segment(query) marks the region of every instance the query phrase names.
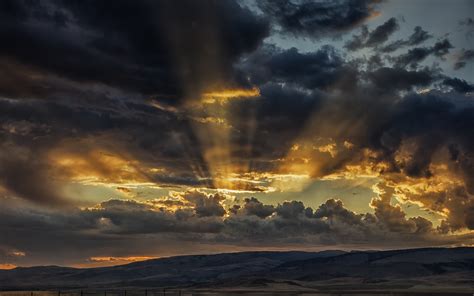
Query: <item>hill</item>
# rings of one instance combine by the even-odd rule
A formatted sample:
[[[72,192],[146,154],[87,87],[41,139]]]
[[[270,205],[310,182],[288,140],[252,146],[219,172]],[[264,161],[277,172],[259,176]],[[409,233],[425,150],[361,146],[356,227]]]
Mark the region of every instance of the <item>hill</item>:
[[[125,287],[133,288],[174,287],[193,289],[249,289],[266,290],[270,289],[319,290],[404,290],[409,289],[418,291],[433,290],[474,291],[474,248],[425,248],[416,249],[385,251],[361,251],[351,252],[335,251],[313,252],[248,252],[211,255],[201,255],[181,256],[149,260],[118,266],[98,268],[72,268],[52,266],[21,268],[0,271],[0,288],[5,289],[93,288],[95,289]]]

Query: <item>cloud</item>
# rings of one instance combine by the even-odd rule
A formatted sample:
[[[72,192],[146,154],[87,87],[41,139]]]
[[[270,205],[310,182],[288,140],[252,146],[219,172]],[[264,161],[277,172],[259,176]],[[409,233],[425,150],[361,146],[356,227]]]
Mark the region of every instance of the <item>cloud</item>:
[[[87,254],[86,259],[92,257],[102,257],[102,250],[113,248],[117,243],[121,246],[130,246],[131,241],[141,241],[148,236],[149,240],[168,238],[172,244],[185,244],[187,240],[207,244],[229,244],[238,247],[247,244],[265,246],[284,246],[298,241],[316,244],[335,245],[347,243],[363,246],[376,244],[382,236],[386,242],[396,242],[405,237],[405,243],[430,244],[434,242],[434,230],[428,220],[418,217],[406,218],[400,207],[391,205],[386,199],[375,198],[372,203],[375,208],[375,215],[369,213],[357,214],[347,209],[340,200],[330,199],[314,210],[307,207],[300,201],[287,201],[274,208],[251,198],[245,202],[250,209],[250,203],[263,205],[257,212],[241,211],[220,217],[203,216],[196,210],[200,205],[193,206],[191,210],[179,209],[174,210],[155,208],[151,201],[113,200],[104,201],[95,207],[70,212],[66,215],[56,211],[47,211],[24,205],[22,210],[16,209],[12,211],[12,206],[7,204],[2,199],[2,216],[4,221],[0,228],[6,235],[1,238],[1,243],[20,247],[33,257],[48,253],[48,249],[55,245],[58,238],[64,239],[61,254],[66,254],[76,248],[75,244],[80,241],[80,245],[87,248],[79,254]],[[28,240],[22,239],[22,236],[10,236],[15,231],[23,235],[31,235],[29,239],[39,237],[44,238],[37,244],[27,244]],[[133,247],[128,254],[142,254],[147,249],[146,244]],[[271,215],[257,215],[263,209],[273,210]],[[445,237],[440,236],[442,243],[451,239],[449,235]],[[117,255],[111,257],[130,257]]]
[[[206,217],[215,216],[222,217],[226,212],[222,205],[221,206],[221,201],[225,200],[225,197],[219,194],[219,193],[208,195],[204,193],[197,190],[188,191],[181,197],[185,200],[193,204],[194,205],[194,209],[198,217]]]
[[[459,55],[457,55],[456,61],[454,65],[454,69],[457,70],[458,70],[465,67],[468,62],[474,59],[474,50],[469,49],[467,50],[463,49]]]
[[[474,90],[474,85],[470,84],[466,81],[458,78],[446,78],[443,82],[444,85],[451,87],[455,90],[462,93],[471,92],[473,92]]]
[[[448,39],[441,40],[436,43],[431,47],[419,47],[411,49],[406,53],[396,57],[393,60],[395,67],[401,67],[403,68],[408,66],[412,68],[416,68],[420,62],[426,59],[429,55],[433,55],[440,58],[444,58],[445,55],[449,53],[449,52],[453,47]]]
[[[263,219],[271,215],[275,210],[275,208],[271,205],[265,205],[262,203],[257,199],[253,197],[249,198],[244,199],[244,205],[239,209],[237,213],[240,213],[247,216],[251,216],[253,215]]]
[[[432,232],[432,223],[428,220],[421,217],[417,217],[406,219],[406,215],[398,204],[395,206],[391,205],[391,198],[394,193],[394,189],[382,183],[379,183],[377,188],[380,193],[379,198],[372,199],[371,205],[374,209],[374,215],[389,231],[405,233],[417,233]]]
[[[3,269],[12,269],[18,266],[14,265],[17,264],[23,261],[27,255],[25,252],[15,249],[11,248],[0,243],[0,270]]]
[[[425,69],[418,71],[411,71],[399,68],[382,67],[375,70],[367,74],[369,79],[374,85],[375,87],[379,88],[384,91],[403,90],[409,90],[415,87],[427,86],[435,81],[435,73],[429,69]]]
[[[344,0],[338,1],[318,1],[318,2],[302,0],[296,1],[258,1],[259,8],[279,26],[283,34],[290,34],[297,37],[301,36],[305,37],[316,38],[340,34],[353,28],[367,19],[376,14],[376,4],[381,1],[367,0],[348,1]]]
[[[394,18],[390,18],[390,19],[370,32],[368,31],[367,27],[363,27],[360,35],[353,35],[352,40],[350,40],[345,44],[345,48],[352,50],[357,50],[366,47],[377,47],[386,42],[393,33],[399,29],[398,21]]]
[[[332,221],[340,221],[341,223],[345,223],[351,225],[356,225],[361,223],[363,216],[355,213],[345,208],[342,201],[334,199],[329,199],[317,209],[314,213],[314,218],[326,218]]]
[[[2,152],[0,158],[0,186],[10,194],[18,196],[41,204],[58,206],[61,205],[66,205],[69,203],[61,193],[59,184],[47,177],[47,173],[50,169],[50,166],[39,154],[35,155],[25,149],[4,143],[0,148]]]
[[[178,195],[193,202],[183,207],[175,208],[156,204],[154,200],[135,201],[114,199],[102,202],[93,207],[73,210],[66,213],[56,210],[47,210],[19,201],[1,199],[2,222],[0,229],[5,235],[0,238],[0,245],[11,245],[28,255],[30,262],[43,262],[52,258],[54,262],[65,262],[69,264],[89,261],[91,257],[124,258],[149,253],[154,242],[161,242],[158,246],[169,254],[177,254],[179,250],[189,252],[198,243],[205,249],[211,250],[211,245],[224,245],[231,246],[235,249],[251,246],[283,247],[296,244],[329,245],[340,246],[347,244],[360,247],[416,245],[452,244],[461,240],[454,234],[444,234],[442,228],[434,229],[431,222],[421,217],[413,217],[407,218],[400,206],[391,204],[390,199],[393,193],[392,188],[386,185],[384,191],[371,201],[376,213],[356,213],[346,208],[341,200],[329,199],[314,210],[306,206],[300,201],[287,201],[275,206],[264,204],[254,198],[247,198],[241,208],[236,211],[231,210],[236,204],[230,205],[225,216],[203,214],[201,200],[206,199],[210,203],[217,202],[214,195],[196,197],[197,192],[183,192]],[[52,249],[60,240],[63,248],[53,256]],[[37,244],[31,244],[31,239],[40,239]],[[16,262],[22,262],[22,257],[15,257]],[[467,214],[467,225],[471,225]],[[68,256],[74,250],[75,256]],[[215,205],[207,208],[216,209]]]
[[[293,83],[301,85],[309,89],[319,88],[323,89],[333,83],[342,74],[344,61],[332,46],[325,46],[313,52],[305,53],[301,53],[295,48],[291,48],[287,50],[281,50],[277,47],[268,45],[248,57],[240,67],[242,70],[251,75],[251,82],[258,85],[270,80],[279,83]]]
[[[159,3],[145,0],[132,3],[121,1],[112,6],[106,1],[85,1],[81,3],[66,3],[54,1],[47,5],[41,4],[31,6],[25,1],[9,1],[2,6],[2,29],[0,35],[3,44],[0,56],[21,65],[30,72],[37,72],[41,78],[59,76],[64,79],[81,83],[97,83],[150,95],[158,94],[165,98],[172,98],[176,101],[188,96],[198,94],[209,85],[233,81],[232,62],[242,54],[255,49],[264,37],[268,36],[268,24],[237,4],[233,1],[204,2],[184,1],[177,3]],[[23,75],[19,78],[41,90],[39,84]],[[208,70],[204,76],[198,61],[205,62]],[[210,52],[204,44],[213,43],[215,50]]]
[[[289,202],[284,202],[280,204],[277,206],[275,211],[279,217],[280,216],[286,219],[292,219],[297,218],[301,215],[305,215],[311,217],[312,211],[312,209],[307,211],[303,203],[299,201],[293,201]]]
[[[400,39],[392,42],[386,45],[381,48],[380,49],[381,52],[386,53],[392,52],[404,47],[409,46],[413,46],[418,45],[429,39],[433,37],[433,36],[419,26],[418,26],[414,28],[414,32],[406,40]]]
[[[459,21],[459,26],[467,31],[465,33],[466,39],[470,39],[473,36],[474,32],[474,22],[473,18],[469,17]]]
[[[80,215],[80,218],[89,221],[104,233],[119,234],[135,234],[158,233],[212,233],[219,230],[221,223],[219,220],[212,218],[205,218],[209,216],[203,215],[203,205],[198,205],[191,209],[181,209],[174,212],[161,208],[157,209],[147,203],[142,203],[130,200],[111,200],[100,203],[98,207],[84,210]],[[196,211],[193,214],[192,210]]]
[[[376,14],[377,1],[263,1],[248,9],[232,1],[186,1],[170,2],[90,1],[31,3],[24,1],[6,1],[0,5],[0,111],[0,191],[2,221],[0,243],[34,256],[54,258],[52,245],[69,242],[59,259],[73,253],[74,258],[139,256],[150,252],[206,248],[267,246],[360,244],[365,246],[455,244],[463,240],[458,233],[472,229],[472,210],[474,189],[473,106],[471,80],[447,76],[436,63],[444,63],[454,45],[444,38],[425,46],[421,44],[433,36],[418,26],[411,35],[392,41],[399,24],[393,17],[371,31],[366,27],[352,39],[354,48],[370,47],[368,58],[322,42],[317,48],[281,48],[275,43],[275,34],[314,39],[342,35]],[[333,196],[314,209],[292,199],[289,191],[302,190],[312,181],[354,180],[362,176],[379,182],[370,212],[357,214]],[[116,195],[116,188],[135,188],[129,196],[138,200],[120,200],[104,195],[103,191]],[[289,196],[289,201],[267,204],[254,197],[241,197],[252,192],[271,200],[273,196]],[[470,50],[453,51],[458,69],[470,61]],[[408,205],[416,205],[424,217],[409,214]],[[82,199],[73,199],[77,188],[88,188]],[[431,67],[420,66],[431,57],[437,62]],[[242,202],[237,202],[222,192],[234,192]]]

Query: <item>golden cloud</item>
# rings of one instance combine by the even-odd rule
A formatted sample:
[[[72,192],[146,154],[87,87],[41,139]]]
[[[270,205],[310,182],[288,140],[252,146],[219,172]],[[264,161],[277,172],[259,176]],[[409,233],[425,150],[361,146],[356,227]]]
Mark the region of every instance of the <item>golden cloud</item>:
[[[17,266],[13,264],[5,263],[4,264],[0,264],[0,270],[8,270],[16,268]]]
[[[224,103],[230,100],[235,99],[244,99],[249,98],[256,97],[260,96],[260,90],[256,87],[250,89],[226,89],[214,91],[206,92],[202,94],[202,102],[207,104],[220,103]]]

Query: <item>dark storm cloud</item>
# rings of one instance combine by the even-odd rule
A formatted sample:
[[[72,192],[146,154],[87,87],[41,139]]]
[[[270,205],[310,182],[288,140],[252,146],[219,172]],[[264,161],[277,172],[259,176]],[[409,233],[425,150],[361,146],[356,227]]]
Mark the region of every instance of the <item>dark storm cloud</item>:
[[[2,219],[0,245],[7,245],[11,249],[24,251],[33,260],[41,261],[45,258],[56,258],[54,262],[63,262],[69,260],[84,260],[89,257],[102,255],[106,252],[129,249],[128,254],[135,252],[139,254],[150,250],[149,243],[165,238],[176,248],[190,240],[195,244],[217,243],[232,244],[237,248],[249,244],[261,246],[283,246],[297,242],[303,242],[315,244],[336,245],[343,243],[359,244],[363,246],[376,244],[380,246],[400,243],[411,244],[436,243],[434,235],[436,231],[426,219],[419,217],[407,219],[399,207],[386,204],[380,199],[374,199],[375,214],[357,214],[347,209],[340,200],[330,199],[314,210],[297,201],[285,202],[274,208],[269,205],[261,204],[265,208],[272,208],[271,215],[258,216],[249,212],[230,213],[225,217],[201,216],[192,208],[173,211],[155,208],[149,203],[126,200],[113,200],[105,201],[93,208],[70,211],[67,215],[57,211],[46,211],[23,203],[21,209],[13,207],[11,201],[0,200]],[[61,252],[54,248],[59,239],[63,242]],[[71,259],[66,255],[75,249],[78,253]],[[31,239],[43,238],[31,245]],[[253,203],[260,204],[258,200],[251,198]],[[110,249],[110,245],[115,245],[115,249]],[[56,252],[56,256],[51,257],[52,252]],[[444,238],[437,242],[443,244]]]
[[[118,200],[110,200],[101,203],[99,208],[86,210],[80,213],[82,219],[93,221],[97,229],[101,229],[104,233],[125,234],[166,233],[166,232],[177,233],[187,233],[191,232],[198,233],[211,233],[219,231],[221,225],[221,221],[211,218],[210,219],[204,218],[210,215],[201,215],[203,206],[199,205],[195,208],[196,214],[189,210],[181,210],[174,213],[164,210],[160,210],[156,211],[152,206],[134,201]]]
[[[380,51],[386,53],[392,52],[401,48],[409,46],[413,46],[418,45],[429,39],[433,37],[433,36],[419,26],[418,26],[414,28],[414,30],[413,34],[408,37],[408,39],[404,40],[400,39],[390,43],[380,48]]]
[[[418,26],[414,28],[414,30],[413,34],[409,37],[407,41],[407,45],[413,46],[422,43],[427,40],[433,37],[432,36],[432,35],[428,33],[428,32],[424,30],[419,26]]]
[[[291,48],[287,50],[282,50],[274,46],[267,45],[260,50],[248,57],[240,67],[242,70],[251,75],[250,80],[253,84],[261,85],[268,81],[279,83],[295,83],[309,89],[313,89],[318,88],[323,89],[333,83],[342,75],[344,61],[332,46],[325,46],[316,51],[308,53],[301,53],[295,48]]]
[[[466,189],[471,188],[473,143],[467,135],[474,125],[470,118],[473,114],[472,101],[469,96],[427,90],[439,81],[461,93],[470,86],[459,81],[449,80],[436,68],[421,68],[410,70],[403,67],[386,67],[381,60],[375,62],[365,71],[359,70],[360,65],[342,59],[336,64],[330,64],[331,74],[335,73],[327,83],[312,83],[310,79],[324,73],[310,57],[321,56],[326,51],[326,58],[316,60],[337,60],[338,53],[333,53],[336,57],[328,58],[328,51],[321,50],[312,55],[299,53],[295,50],[281,51],[267,49],[264,53],[260,50],[254,54],[261,63],[246,60],[242,68],[261,89],[261,98],[257,103],[259,129],[254,144],[254,151],[262,150],[277,159],[286,156],[293,143],[299,143],[292,131],[306,127],[302,139],[332,138],[340,148],[345,140],[355,145],[351,149],[338,148],[336,155],[322,154],[316,151],[303,157],[314,158],[315,178],[343,170],[346,165],[358,165],[366,161],[373,164],[382,163],[387,166],[379,172],[382,179],[398,174],[419,180],[434,178],[434,173],[430,168],[434,163],[435,155],[454,143],[463,156],[462,161],[457,160],[448,164],[456,172]],[[425,54],[444,57],[452,46],[446,39],[431,47],[421,48]],[[400,228],[423,232],[427,225],[426,221],[417,219],[402,223]],[[398,214],[398,209],[386,208],[379,215],[387,219],[388,228],[397,226],[388,221]],[[451,215],[464,222],[464,213],[453,209],[458,207],[457,203],[446,203],[446,207],[453,210]],[[416,54],[398,56],[393,59],[409,63],[419,63]],[[274,57],[285,56],[290,65],[301,65],[295,72],[283,62],[271,63]],[[412,143],[409,156],[401,162],[398,158],[406,142]],[[372,159],[365,159],[364,148],[376,153]],[[453,193],[449,193],[459,204],[463,200]],[[294,79],[299,73],[305,73],[306,77]],[[424,93],[418,94],[409,92],[422,89]],[[298,163],[299,159],[291,159],[292,164]],[[404,177],[391,181],[397,184]],[[306,61],[299,64],[298,59]],[[455,225],[467,225],[460,222]]]
[[[431,235],[473,228],[472,217],[474,186],[474,108],[470,94],[473,88],[469,81],[445,76],[439,68],[418,67],[430,55],[444,60],[453,45],[446,39],[436,42],[433,46],[415,47],[398,56],[393,54],[397,49],[419,45],[432,36],[418,26],[408,38],[389,43],[388,39],[399,26],[393,18],[371,31],[364,27],[356,48],[370,46],[376,50],[372,57],[351,60],[341,49],[323,45],[307,53],[295,48],[282,49],[270,44],[260,45],[269,33],[268,17],[279,25],[283,34],[315,38],[336,35],[355,27],[374,13],[375,1],[339,1],[257,2],[264,14],[260,17],[230,1],[114,1],[51,1],[32,4],[28,1],[3,1],[0,5],[0,158],[1,244],[54,257],[53,246],[66,242],[64,252],[92,255],[98,248],[103,253],[114,249],[148,251],[170,240],[173,247],[203,243],[255,246],[307,242],[314,244],[360,243],[373,245],[379,242],[431,244]],[[229,159],[223,160],[232,174],[239,164],[269,185],[273,174],[303,173],[314,179],[345,174],[349,166],[379,179],[391,193],[372,200],[374,214],[353,212],[336,199],[330,199],[314,210],[297,201],[289,201],[276,205],[265,204],[254,198],[248,198],[227,208],[225,195],[192,191],[181,193],[178,201],[147,201],[107,200],[92,208],[59,210],[46,206],[64,204],[63,182],[74,182],[76,176],[97,178],[99,183],[150,183],[162,188],[191,187],[215,188],[204,145],[214,140],[212,132],[199,139],[195,128],[209,123],[198,122],[213,108],[224,113],[228,137],[218,147],[229,147]],[[420,188],[441,187],[438,192],[403,192],[407,202],[412,201],[433,212],[447,213],[439,230],[422,217],[408,217],[401,208],[390,203],[396,189],[400,192],[414,184]],[[257,87],[260,95],[200,106],[192,105],[203,90]],[[308,148],[306,155],[291,157],[296,143],[303,148],[306,140]],[[473,55],[468,49],[457,62],[460,69]],[[60,166],[76,159],[79,165],[67,168]],[[305,170],[292,172],[291,165],[304,166]],[[251,190],[260,191],[269,187],[252,185]],[[20,201],[4,197],[21,197]]]
[[[395,18],[391,18],[388,20],[383,24],[374,29],[369,35],[367,40],[366,45],[371,47],[376,46],[387,41],[390,36],[397,30],[399,29],[399,26],[397,21]]]
[[[252,155],[255,159],[255,169],[268,169],[274,166],[270,161],[282,157],[294,142],[294,138],[298,135],[293,131],[301,129],[310,117],[320,106],[325,96],[325,90],[342,81],[348,83],[343,87],[350,88],[358,81],[355,77],[357,73],[352,66],[346,64],[341,56],[333,47],[325,46],[320,49],[310,53],[302,53],[294,48],[283,50],[274,46],[266,45],[247,57],[238,65],[238,69],[248,77],[250,82],[260,88],[260,100],[236,102],[232,107],[233,112],[240,114],[249,114],[248,110],[255,110],[257,124],[256,135],[252,137]],[[248,138],[248,134],[242,132],[235,135],[237,143],[244,139]],[[268,160],[269,167],[265,168],[265,164],[256,160]]]
[[[364,158],[363,151],[367,148],[378,153],[373,163],[382,162],[388,164],[381,175],[397,172],[416,178],[430,178],[433,174],[429,168],[433,161],[433,155],[454,142],[460,144],[464,153],[473,154],[471,144],[466,134],[472,124],[466,117],[473,110],[467,105],[454,103],[449,95],[433,92],[428,95],[401,95],[399,91],[410,91],[422,88],[428,88],[435,83],[445,79],[438,69],[422,68],[415,71],[401,68],[384,67],[381,60],[366,71],[358,70],[356,64],[345,61],[335,52],[324,50],[316,51],[313,55],[301,54],[297,50],[281,51],[267,49],[257,51],[254,55],[259,57],[252,63],[252,57],[244,61],[243,70],[250,74],[251,81],[261,87],[261,99],[256,103],[258,112],[258,128],[253,147],[254,152],[264,151],[268,160],[284,157],[297,139],[292,131],[306,127],[309,131],[302,137],[330,137],[341,144],[346,140],[358,147],[343,151],[339,150],[337,155],[321,160],[320,155],[315,156],[315,166],[320,170],[313,175],[318,177],[333,173],[344,168],[348,164],[357,164]],[[401,163],[395,159],[404,142],[409,139],[415,143],[412,157]],[[439,42],[428,50],[433,55],[443,56],[451,46],[447,40]],[[330,74],[317,83],[307,79],[320,76],[324,68],[312,65],[325,65],[326,60],[340,62],[326,64]],[[470,173],[461,173],[463,181],[467,186]],[[298,69],[290,72],[291,67],[281,61],[286,61],[291,65],[300,65]],[[468,102],[470,98],[464,97],[456,100]],[[300,79],[293,78],[304,72],[307,78],[302,75]],[[256,167],[255,169],[274,169],[271,167]],[[329,77],[332,82],[320,83]],[[459,171],[470,171],[459,167]],[[462,161],[468,164],[467,158]],[[298,63],[299,59],[306,62]],[[351,126],[355,121],[357,126]],[[435,126],[436,133],[432,132]]]
[[[31,168],[22,179],[11,175],[16,171],[8,168],[10,162],[2,161],[2,182],[8,191],[38,202],[49,203],[45,200],[50,195],[52,204],[61,199],[55,191],[55,183],[44,180],[54,180],[57,173],[44,158],[66,139],[70,141],[96,137],[105,139],[97,140],[95,149],[113,150],[117,153],[130,155],[142,162],[172,168],[172,174],[147,174],[146,179],[166,185],[186,184],[209,186],[207,170],[188,121],[168,110],[159,110],[151,106],[152,101],[175,106],[185,98],[196,98],[204,88],[239,84],[240,79],[235,75],[232,64],[244,53],[254,50],[269,32],[268,23],[232,1],[182,1],[170,3],[143,0],[134,2],[118,1],[112,5],[107,1],[54,1],[31,4],[27,1],[3,1],[0,5],[0,39],[3,45],[0,51],[1,74],[0,85],[2,127],[0,134],[2,140],[30,155],[39,155],[37,160],[16,165],[17,170]],[[3,149],[1,154],[18,153],[18,149]],[[200,176],[191,173],[190,165],[199,168]],[[32,184],[23,186],[19,183]],[[182,165],[184,170],[177,169]]]
[[[359,224],[363,215],[357,214],[345,208],[341,200],[329,199],[317,209],[314,213],[314,218],[323,218],[323,217],[334,220],[340,221],[344,223],[351,224],[349,225]]]
[[[244,215],[250,216],[254,215],[260,218],[265,218],[269,216],[275,211],[274,206],[270,205],[265,205],[257,199],[253,197],[249,198],[244,199],[244,205],[239,209],[239,213],[241,213]]]
[[[254,215],[243,215],[239,213],[231,215],[224,222],[226,227],[222,229],[223,236],[218,237],[232,240],[232,235],[239,237],[256,239],[263,242],[268,238],[275,242],[281,243],[286,242],[304,241],[313,243],[318,242],[324,244],[338,244],[342,242],[361,243],[368,240],[378,240],[385,232],[387,240],[396,240],[404,237],[409,240],[411,234],[416,233],[426,235],[425,239],[430,240],[429,235],[434,231],[431,222],[421,217],[407,219],[404,214],[398,207],[385,204],[383,208],[378,209],[379,216],[368,213],[357,214],[345,208],[342,202],[336,199],[329,199],[315,210],[306,206],[301,201],[289,201],[278,205],[274,210],[274,214],[265,218],[259,218]],[[400,228],[390,226],[395,224],[408,226]],[[401,215],[394,215],[389,213],[398,210]]]
[[[292,201],[290,202],[286,201],[281,204],[278,205],[275,210],[276,214],[281,217],[287,219],[294,219],[299,217],[300,216],[304,216],[309,218],[313,217],[313,209],[308,207],[307,209],[303,203],[304,202],[298,201]]]
[[[370,32],[368,31],[367,27],[363,27],[360,35],[354,35],[351,40],[346,43],[345,48],[352,50],[357,50],[366,47],[377,47],[387,41],[388,39],[399,27],[397,20],[395,18],[391,18]]]
[[[326,36],[337,35],[351,29],[365,20],[375,13],[375,5],[381,1],[373,0],[360,0],[350,1],[346,0],[330,1],[310,1],[306,0],[288,1],[281,0],[275,1],[258,1],[258,5],[260,9],[281,27],[281,33],[286,34],[290,34],[296,37],[300,36],[314,38],[318,38]]]
[[[375,199],[372,198],[371,205],[374,209],[374,215],[382,224],[385,227],[391,232],[412,233],[425,233],[433,231],[433,224],[427,219],[420,217],[407,218],[405,213],[399,205],[395,206],[390,203],[391,193],[385,192]]]
[[[30,6],[27,1],[6,1],[1,4],[2,22],[0,33],[3,44],[0,55],[28,67],[45,75],[57,75],[74,81],[101,83],[144,93],[165,95],[177,99],[183,96],[199,93],[203,86],[215,83],[232,81],[232,61],[241,54],[253,50],[268,33],[267,23],[232,1],[182,1],[170,3],[143,0],[134,2],[118,1],[112,5],[107,1],[73,1],[69,2],[55,1]],[[204,76],[203,62],[208,70]],[[212,44],[212,51],[205,44]],[[219,61],[218,65],[212,61]]]
[[[446,147],[451,142],[457,142],[465,153],[472,154],[472,142],[467,135],[467,130],[474,125],[472,120],[466,118],[467,115],[473,112],[472,106],[465,107],[461,106],[457,106],[442,96],[431,94],[424,96],[412,94],[393,106],[391,117],[388,121],[384,123],[383,131],[379,130],[378,140],[374,144],[379,145],[387,153],[394,149],[398,150],[400,143],[394,144],[403,139],[417,137],[417,142],[416,147],[412,152],[412,157],[408,160],[397,165],[401,169],[409,176],[418,177],[430,177],[431,173],[429,169],[434,152],[444,146]],[[396,162],[392,159],[391,164]]]
[[[189,191],[184,194],[183,197],[185,200],[193,204],[195,212],[198,217],[211,217],[213,216],[222,217],[226,212],[222,205],[219,203],[226,198],[218,193],[212,195],[208,195],[196,190],[197,191]]]
[[[13,156],[18,152],[13,150],[8,154],[3,155],[0,158],[0,184],[8,191],[13,194],[41,204],[52,205],[61,205],[67,203],[66,199],[57,192],[59,186],[53,181],[49,180],[45,172],[48,169],[47,164],[39,162],[33,157],[31,155],[24,159],[19,159]],[[2,154],[7,151],[2,150]]]
[[[446,78],[443,82],[444,85],[451,87],[455,90],[462,93],[471,92],[473,92],[474,90],[474,85],[470,84],[466,81],[458,78]]]
[[[106,162],[101,162],[89,157],[90,151],[103,150],[116,155],[124,155],[141,163],[143,167],[135,169],[144,170],[148,167],[157,166],[168,169],[171,173],[156,172],[152,173],[143,173],[141,178],[164,185],[185,185],[208,186],[208,176],[195,139],[192,135],[189,123],[185,120],[177,118],[175,114],[155,109],[141,108],[142,104],[124,104],[104,97],[101,103],[105,106],[84,106],[57,102],[46,102],[39,100],[0,100],[0,137],[5,145],[0,146],[2,158],[1,163],[2,183],[8,190],[28,199],[46,203],[49,196],[52,204],[59,200],[60,194],[54,192],[61,184],[54,180],[69,176],[57,169],[51,161],[57,158],[53,150],[71,142],[65,149],[70,154],[80,157],[91,164],[96,173],[111,181],[115,178],[120,179],[120,174]],[[191,170],[190,165],[200,166],[202,175],[197,175]],[[37,184],[32,190],[27,191],[27,187]],[[72,169],[71,174],[76,174]]]
[[[470,49],[467,50],[463,49],[459,55],[458,57],[457,55],[456,61],[454,65],[454,69],[457,70],[458,70],[466,66],[466,64],[474,59],[474,50]]]
[[[365,147],[377,152],[373,159],[365,160],[371,163],[385,163],[386,167],[379,171],[379,177],[390,181],[396,189],[399,184],[410,184],[410,179],[421,183],[440,178],[434,169],[439,160],[435,156],[455,144],[455,157],[450,160],[442,160],[442,164],[446,165],[457,176],[455,180],[460,180],[462,185],[455,189],[445,181],[438,181],[445,186],[442,198],[434,199],[430,197],[430,193],[408,194],[410,200],[419,200],[425,203],[427,208],[437,211],[442,208],[448,208],[450,212],[447,224],[452,223],[451,227],[455,230],[466,226],[464,209],[459,205],[472,203],[472,181],[474,176],[472,167],[474,143],[468,133],[474,126],[473,118],[474,108],[471,99],[467,96],[457,93],[451,95],[440,92],[430,92],[425,94],[410,94],[395,101],[387,101],[380,97],[378,102],[371,100],[365,102],[359,98],[358,105],[351,104],[345,100],[339,101],[339,107],[325,110],[338,110],[333,113],[325,112],[325,116],[333,118],[346,118],[350,116],[355,116],[364,123],[361,127],[346,128],[339,136],[355,144],[356,149],[343,150],[334,157],[324,159],[318,158],[318,171],[314,174],[318,176],[343,169],[347,164],[364,164],[360,153]],[[406,143],[412,143],[406,159],[396,159],[401,155]],[[371,116],[362,110],[372,108],[379,116]],[[331,121],[327,124],[338,130],[340,125],[337,121]],[[350,113],[342,111],[350,109]],[[438,199],[438,204],[432,202]],[[391,214],[395,215],[396,211]]]
[[[428,56],[433,55],[439,58],[443,58],[453,47],[449,40],[445,39],[436,43],[431,47],[419,47],[411,49],[406,53],[396,57],[393,60],[395,67],[406,67],[408,66],[412,68],[417,68],[418,64],[427,58]]]
[[[411,71],[399,68],[382,67],[375,70],[367,73],[367,76],[374,86],[382,91],[405,90],[409,90],[417,86],[427,86],[436,80],[436,73],[428,69],[424,69],[419,71]]]

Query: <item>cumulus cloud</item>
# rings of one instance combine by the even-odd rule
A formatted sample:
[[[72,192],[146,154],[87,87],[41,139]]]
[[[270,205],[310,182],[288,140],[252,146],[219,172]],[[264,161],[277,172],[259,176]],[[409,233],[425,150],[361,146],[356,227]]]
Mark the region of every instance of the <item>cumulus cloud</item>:
[[[227,216],[204,216],[197,209],[201,205],[194,205],[189,209],[170,209],[154,207],[152,201],[114,200],[105,201],[92,208],[78,209],[65,215],[58,211],[47,211],[25,205],[21,211],[2,200],[1,212],[4,221],[0,228],[6,235],[1,238],[0,245],[15,245],[32,254],[47,253],[59,235],[69,239],[63,241],[63,246],[66,252],[75,248],[74,244],[79,240],[95,248],[115,241],[121,245],[125,243],[121,238],[143,243],[145,237],[165,236],[176,243],[184,243],[191,237],[197,242],[207,244],[229,244],[239,247],[248,244],[264,246],[284,246],[298,241],[315,244],[336,245],[347,243],[363,246],[378,244],[380,238],[384,236],[384,243],[403,243],[430,244],[436,241],[431,222],[421,217],[407,218],[401,208],[390,204],[388,192],[371,201],[376,213],[358,214],[348,210],[340,200],[330,199],[314,210],[297,201],[284,202],[276,207],[263,204],[255,198],[247,199],[244,206],[251,210],[243,210],[236,213],[229,211]],[[39,245],[29,244],[18,236],[10,236],[15,230],[22,234],[40,235],[44,238]],[[133,248],[143,251],[148,249],[146,245],[137,245]],[[455,237],[447,236],[436,243],[444,243]],[[89,257],[100,256],[100,254],[90,255],[98,250],[93,248],[88,252]]]
[[[244,199],[244,204],[241,208],[240,206],[238,212],[233,212],[236,213],[240,213],[247,216],[252,216],[252,215],[256,216],[260,218],[265,218],[271,215],[275,210],[274,206],[270,205],[265,205],[262,203],[257,199],[253,197],[249,198]]]
[[[206,194],[195,190],[177,193],[162,200],[173,198],[183,202],[165,205],[155,200],[145,200],[141,201],[113,199],[102,202],[93,207],[70,210],[66,213],[56,210],[45,210],[19,200],[2,199],[1,213],[3,222],[0,229],[5,235],[0,238],[0,245],[13,246],[24,254],[31,254],[33,260],[43,260],[51,256],[51,251],[59,238],[62,242],[62,251],[66,254],[80,246],[88,246],[85,250],[79,251],[74,258],[55,256],[59,262],[81,261],[91,257],[105,256],[104,251],[111,250],[114,256],[124,256],[132,254],[144,254],[150,250],[149,246],[150,242],[166,238],[165,246],[180,245],[182,251],[197,243],[202,244],[204,250],[213,244],[233,246],[237,248],[248,246],[284,247],[296,243],[341,246],[348,244],[359,247],[397,245],[407,246],[412,244],[417,246],[455,243],[462,238],[446,232],[446,227],[452,227],[444,224],[436,229],[430,221],[421,217],[408,217],[398,204],[391,204],[395,188],[383,183],[378,183],[378,194],[371,203],[375,213],[356,213],[346,208],[342,201],[337,199],[329,199],[315,209],[306,206],[300,201],[286,201],[276,206],[265,204],[253,197],[245,199],[242,204],[234,203],[225,207],[221,206],[222,197],[217,194]],[[469,210],[473,207],[467,207],[465,227],[472,227]],[[42,238],[38,244],[29,244],[31,238]],[[130,242],[134,242],[133,248],[127,252],[125,248],[130,248]],[[191,239],[194,244],[188,244]]]
[[[218,193],[209,195],[204,193],[197,190],[188,191],[181,197],[185,200],[193,204],[194,205],[194,209],[198,217],[223,216],[226,212],[221,204],[221,200],[222,202],[226,198]]]
[[[417,217],[406,219],[406,215],[399,205],[393,206],[391,203],[391,199],[394,193],[394,188],[385,185],[384,183],[379,184],[377,189],[380,193],[379,198],[372,199],[371,205],[374,209],[374,215],[389,231],[405,233],[420,233],[432,231],[432,223],[428,220],[421,217]]]

